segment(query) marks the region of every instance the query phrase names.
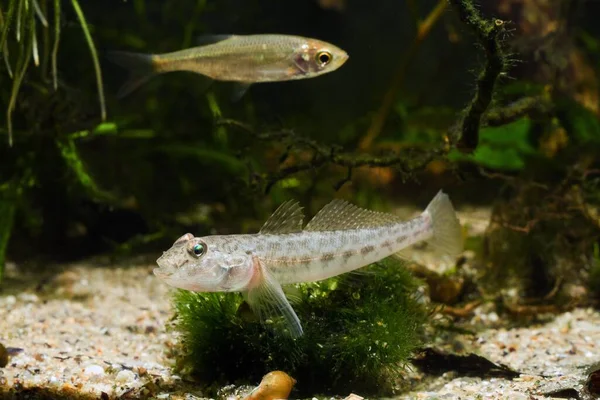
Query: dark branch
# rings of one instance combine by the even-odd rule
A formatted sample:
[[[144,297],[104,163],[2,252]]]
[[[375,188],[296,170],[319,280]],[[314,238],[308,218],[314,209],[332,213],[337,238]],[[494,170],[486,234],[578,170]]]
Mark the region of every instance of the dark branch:
[[[312,151],[312,159],[307,162],[301,162],[281,169],[266,179],[265,191],[269,191],[274,184],[287,177],[296,173],[317,169],[327,165],[335,165],[351,169],[362,167],[395,167],[406,176],[412,171],[422,168],[431,161],[447,152],[445,147],[422,149],[416,149],[410,154],[395,154],[381,155],[359,154],[344,152],[338,146],[321,144],[311,139],[296,135],[292,130],[281,130],[261,133],[257,132],[251,127],[238,121],[227,119],[223,119],[216,122],[217,126],[228,126],[240,129],[262,141],[274,142],[278,141],[287,146],[286,156],[292,148],[300,149],[304,148]]]
[[[536,96],[534,97],[525,97],[514,102],[506,106],[490,109],[483,118],[483,123],[488,126],[501,126],[513,122],[522,117],[530,115],[542,115],[552,113],[552,105],[549,99],[542,96]]]
[[[486,65],[477,80],[477,89],[474,97],[467,106],[460,126],[460,138],[457,144],[457,148],[466,153],[472,153],[477,146],[479,139],[479,130],[483,115],[491,103],[495,84],[499,76],[505,69],[507,65],[507,61],[503,51],[499,35],[505,30],[505,23],[501,20],[488,20],[483,18],[470,0],[448,0],[463,23],[473,31],[480,45],[484,48],[486,55]]]

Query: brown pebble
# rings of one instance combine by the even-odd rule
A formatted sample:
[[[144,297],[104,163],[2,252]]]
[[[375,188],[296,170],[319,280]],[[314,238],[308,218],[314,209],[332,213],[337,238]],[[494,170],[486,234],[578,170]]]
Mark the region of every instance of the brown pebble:
[[[148,334],[155,333],[156,331],[156,327],[152,325],[147,325],[145,329],[145,333]]]
[[[0,345],[0,368],[3,368],[8,364],[9,358],[7,349],[1,344]]]
[[[595,370],[597,371],[594,371],[589,374],[586,386],[590,394],[595,395],[600,395],[600,370]]]
[[[280,399],[284,400],[287,399],[292,389],[296,382],[296,380],[284,372],[282,371],[271,371],[262,378],[260,385],[247,396],[245,400],[271,400]]]

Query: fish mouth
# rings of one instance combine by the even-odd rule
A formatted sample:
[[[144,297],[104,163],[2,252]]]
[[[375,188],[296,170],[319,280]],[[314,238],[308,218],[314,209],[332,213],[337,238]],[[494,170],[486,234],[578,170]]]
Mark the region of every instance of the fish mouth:
[[[173,265],[164,259],[165,256],[166,252],[155,261],[159,268],[154,268],[153,271],[156,276],[161,278],[165,278],[170,276],[177,270],[176,265]]]
[[[171,276],[172,274],[165,271],[165,269],[161,268],[154,268],[153,271],[154,275],[158,277],[158,278],[165,279]]]

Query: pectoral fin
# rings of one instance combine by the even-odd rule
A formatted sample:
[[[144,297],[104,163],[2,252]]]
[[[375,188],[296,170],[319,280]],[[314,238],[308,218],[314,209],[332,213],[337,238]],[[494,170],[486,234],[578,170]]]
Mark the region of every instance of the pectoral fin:
[[[235,103],[241,100],[244,95],[246,94],[249,89],[251,85],[251,83],[241,82],[236,82],[232,84],[230,99],[231,103]]]
[[[297,337],[302,336],[303,332],[299,319],[287,299],[280,285],[257,257],[254,257],[254,276],[247,291],[243,293],[245,299],[253,311],[264,324],[267,320],[280,317],[284,317],[289,334],[293,337]]]

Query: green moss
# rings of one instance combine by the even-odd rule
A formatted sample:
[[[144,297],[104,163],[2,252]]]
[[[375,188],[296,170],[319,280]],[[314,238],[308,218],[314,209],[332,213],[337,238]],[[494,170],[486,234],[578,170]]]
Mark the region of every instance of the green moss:
[[[178,316],[177,327],[183,334],[185,350],[180,359],[180,368],[192,368],[193,374],[205,383],[215,382],[222,383],[239,381],[256,382],[267,372],[277,369],[285,371],[298,380],[297,389],[304,394],[327,393],[345,394],[353,390],[363,393],[391,394],[395,380],[414,348],[420,344],[420,329],[426,320],[427,311],[413,295],[417,282],[405,269],[395,263],[387,261],[368,267],[366,274],[347,274],[321,282],[297,285],[299,300],[294,305],[306,333],[297,341],[277,333],[276,321],[270,329],[266,329],[247,311],[242,311],[247,307],[240,294],[177,292],[174,300]]]

